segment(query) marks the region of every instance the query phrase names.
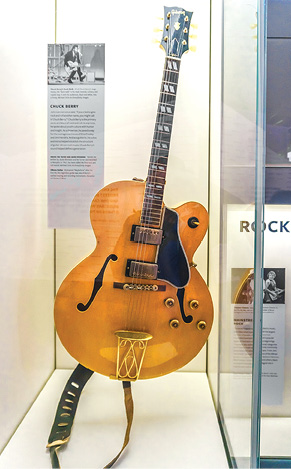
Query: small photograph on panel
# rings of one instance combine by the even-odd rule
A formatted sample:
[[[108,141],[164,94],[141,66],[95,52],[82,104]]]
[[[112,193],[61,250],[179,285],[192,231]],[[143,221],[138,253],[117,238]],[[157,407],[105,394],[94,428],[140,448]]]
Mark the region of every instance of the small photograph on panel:
[[[48,44],[48,84],[52,85],[56,84],[71,85],[78,85],[91,84],[97,81],[104,81],[105,75],[105,44],[99,43],[95,44]]]
[[[263,303],[268,304],[285,304],[285,268],[276,268],[270,269],[266,268],[264,269],[263,292],[264,296],[263,299]]]
[[[232,300],[232,304],[245,304],[252,305],[254,300],[254,268],[231,268],[231,278]]]

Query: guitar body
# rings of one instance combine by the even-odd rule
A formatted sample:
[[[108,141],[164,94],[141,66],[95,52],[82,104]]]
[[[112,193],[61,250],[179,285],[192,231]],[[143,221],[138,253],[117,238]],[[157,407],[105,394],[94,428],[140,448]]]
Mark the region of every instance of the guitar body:
[[[139,225],[145,188],[145,182],[123,181],[110,184],[98,192],[92,202],[90,216],[97,242],[95,250],[69,273],[61,285],[55,301],[55,323],[60,340],[71,355],[84,366],[101,374],[119,379],[144,379],[156,377],[169,373],[187,364],[201,349],[208,337],[213,319],[212,301],[207,287],[194,265],[190,267],[193,255],[204,236],[208,225],[208,214],[202,205],[194,202],[187,203],[174,210],[164,209],[163,240],[159,246],[134,242],[132,238],[133,226]],[[158,279],[128,277],[127,264],[132,259],[146,263],[158,265]],[[199,224],[191,225],[192,219],[199,220]]]

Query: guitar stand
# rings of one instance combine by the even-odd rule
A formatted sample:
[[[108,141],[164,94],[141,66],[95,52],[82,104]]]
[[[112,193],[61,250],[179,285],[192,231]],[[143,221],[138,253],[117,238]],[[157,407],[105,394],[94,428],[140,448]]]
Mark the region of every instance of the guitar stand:
[[[58,451],[62,445],[66,444],[69,440],[77,407],[82,390],[94,372],[85,367],[80,364],[78,364],[67,382],[60,399],[51,431],[48,441],[47,447],[50,452],[51,461],[53,469],[60,469],[60,465],[58,455]],[[133,402],[131,390],[131,385],[130,381],[122,381],[124,393],[124,398],[127,420],[127,426],[123,445],[119,453],[104,468],[111,468],[118,459],[127,445],[129,441],[130,432],[133,418]]]

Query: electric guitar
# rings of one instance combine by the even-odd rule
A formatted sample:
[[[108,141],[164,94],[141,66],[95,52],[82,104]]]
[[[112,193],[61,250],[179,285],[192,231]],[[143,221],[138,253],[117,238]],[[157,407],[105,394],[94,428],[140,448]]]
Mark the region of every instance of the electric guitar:
[[[161,43],[166,55],[148,172],[146,180],[121,181],[110,184],[99,191],[93,199],[90,212],[91,222],[97,242],[95,250],[69,273],[59,288],[55,303],[55,323],[60,340],[69,353],[85,367],[115,379],[130,380],[153,378],[169,373],[187,364],[201,350],[207,339],[213,322],[213,309],[211,297],[207,287],[192,261],[193,255],[205,235],[208,225],[208,213],[201,204],[194,202],[186,203],[175,209],[164,206],[163,198],[181,59],[183,53],[188,50],[189,29],[192,13],[177,7],[165,7],[163,35]]]
[[[73,71],[77,71],[77,70],[80,66],[80,65],[77,61],[73,62],[74,61],[68,61],[65,65],[65,70],[69,73]]]

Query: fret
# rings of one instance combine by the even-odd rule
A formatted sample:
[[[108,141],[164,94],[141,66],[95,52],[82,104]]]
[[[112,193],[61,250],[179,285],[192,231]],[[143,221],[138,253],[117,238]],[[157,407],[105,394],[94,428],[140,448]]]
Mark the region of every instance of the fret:
[[[145,205],[143,208],[144,210],[144,216],[149,212],[154,215],[159,215],[160,217],[161,211],[161,206],[160,206],[157,208]]]
[[[168,147],[166,144],[162,144],[158,142],[156,143],[155,143],[151,150],[151,155],[154,156],[164,157],[167,158],[168,156],[169,150],[168,152]]]
[[[165,168],[163,171],[163,169],[157,170],[159,169],[149,169],[148,176],[152,176],[152,177],[165,179],[166,172]]]
[[[169,68],[164,68],[164,72],[166,73],[177,74],[178,77],[179,75],[179,71],[173,70],[172,70]]]
[[[165,183],[165,178],[158,178],[154,175],[149,175],[146,181],[148,183],[160,184],[164,185]]]
[[[169,149],[169,142],[160,138],[158,139],[153,139],[153,142],[157,142],[156,141],[161,143],[162,144],[162,148],[165,149]]]
[[[161,215],[155,214],[156,215],[152,214],[148,213],[150,214],[143,214],[141,218],[142,218],[143,221],[148,220],[154,220],[159,221],[161,217]]]
[[[173,121],[173,115],[165,113],[162,113],[158,112],[157,115],[156,124],[163,124],[172,125]]]
[[[157,176],[156,173],[154,175],[150,174],[149,175],[150,177],[154,177],[156,179],[160,179],[160,181],[156,181],[162,183],[162,181],[165,181],[165,177],[161,176]],[[148,181],[148,178],[147,179]]]
[[[162,163],[166,164],[168,160],[168,152],[164,152],[163,150],[154,149],[153,148],[150,156],[151,158],[150,162],[157,163]],[[165,161],[160,161],[158,160],[162,159]]]
[[[145,221],[141,219],[141,224],[148,227],[154,227],[158,228],[160,225],[160,219],[159,222],[148,220],[150,221]]]
[[[144,214],[143,217],[143,219],[153,219],[158,220],[160,219],[160,215],[148,214]]]
[[[148,200],[152,200],[154,202],[161,202],[163,201],[163,197],[164,196],[153,193],[145,193],[144,197]]]
[[[164,156],[155,155],[151,155],[150,162],[150,163],[157,164],[165,164],[165,165],[167,164],[168,158]]]
[[[150,210],[150,207],[154,208],[158,208],[160,209],[162,205],[162,203],[159,203],[161,202],[156,200],[150,199],[149,200],[146,196],[145,199],[147,199],[148,202],[150,202],[152,203],[147,205],[151,205],[146,209]]]
[[[164,69],[163,78],[164,80],[165,78],[170,82],[175,84],[179,83],[178,82],[179,75],[178,72],[173,71],[166,69]]]
[[[165,142],[170,143],[170,139],[171,135],[170,133],[163,132],[155,130],[154,135],[154,140],[161,140],[161,139]]]
[[[159,170],[160,171],[156,170],[149,170],[149,171],[148,175],[150,176],[154,176],[155,178],[159,178],[165,180],[165,177],[166,171],[164,170],[165,171]]]
[[[160,218],[162,217],[158,216],[156,217],[152,216],[144,216],[142,217],[142,221],[143,223],[147,222],[151,222],[158,223],[160,222]]]
[[[156,155],[151,155],[150,162],[156,165],[158,164],[158,165],[162,164],[166,165],[168,160],[168,158],[164,156]]]
[[[145,191],[145,197],[149,200],[151,200],[158,201],[158,202],[163,200],[163,188],[162,190],[160,189],[152,188],[152,190],[149,189],[149,192]]]
[[[175,106],[176,96],[172,94],[168,93],[161,92],[160,95],[160,102],[163,104],[170,105],[174,107]]]
[[[160,141],[169,145],[170,143],[171,134],[169,133],[163,132],[162,134],[161,132],[154,129],[154,136],[153,141]]]

